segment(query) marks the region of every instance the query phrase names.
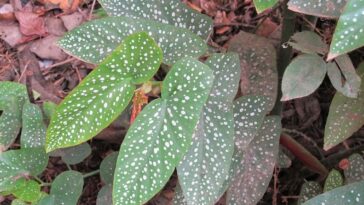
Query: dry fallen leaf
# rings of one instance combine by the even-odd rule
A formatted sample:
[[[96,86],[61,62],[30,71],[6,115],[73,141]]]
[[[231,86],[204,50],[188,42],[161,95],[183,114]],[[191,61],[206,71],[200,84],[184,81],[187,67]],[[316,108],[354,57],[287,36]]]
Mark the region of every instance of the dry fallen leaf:
[[[13,20],[15,19],[13,6],[10,4],[4,4],[0,9],[0,20]]]
[[[68,57],[67,56],[56,44],[56,43],[59,38],[59,37],[51,35],[39,40],[38,40],[31,44],[30,51],[37,55],[39,57],[43,59],[55,60],[60,61],[64,60]]]
[[[21,40],[23,36],[22,35],[19,29],[19,25],[14,23],[10,24],[5,24],[1,23],[0,26],[0,38],[10,45],[12,47],[16,46]]]
[[[14,13],[16,17],[19,22],[20,26],[20,29],[21,33],[27,36],[34,36],[32,35],[41,36],[45,36],[47,33],[45,26],[44,18],[38,16],[38,14],[26,11],[18,11]]]
[[[81,2],[81,0],[43,0],[43,1],[45,4],[48,3],[56,5],[58,5],[60,9],[61,9],[67,13],[74,11],[75,11]]]

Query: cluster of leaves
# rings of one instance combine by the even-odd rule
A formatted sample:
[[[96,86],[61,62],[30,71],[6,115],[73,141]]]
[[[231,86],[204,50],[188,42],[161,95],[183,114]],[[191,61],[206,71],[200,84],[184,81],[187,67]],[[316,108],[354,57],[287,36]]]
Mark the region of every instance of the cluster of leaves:
[[[102,0],[101,4],[110,16],[87,23],[67,34],[58,44],[68,52],[86,61],[99,64],[96,70],[89,74],[56,108],[47,131],[46,146],[47,152],[62,148],[78,145],[92,138],[119,116],[130,102],[134,92],[150,82],[162,63],[172,66],[161,85],[161,98],[154,100],[145,107],[130,127],[118,154],[113,154],[101,164],[101,177],[105,184],[99,194],[98,204],[141,204],[146,202],[164,187],[176,167],[177,169],[181,193],[176,196],[176,202],[192,204],[215,204],[227,189],[230,203],[241,203],[248,200],[255,204],[263,195],[269,183],[278,156],[280,129],[280,118],[272,116],[265,117],[269,112],[275,99],[274,94],[268,97],[252,95],[265,93],[250,92],[248,96],[234,100],[240,77],[240,58],[247,60],[255,50],[244,51],[242,57],[232,53],[211,55],[205,63],[195,60],[206,52],[205,40],[211,28],[211,22],[208,18],[189,9],[179,1],[124,1]],[[275,59],[263,60],[262,64],[273,67]],[[269,46],[268,49],[260,52],[269,53],[273,46]],[[102,172],[103,167],[110,167],[109,172]],[[258,169],[260,178],[251,177],[257,174]],[[105,174],[115,172],[115,176]]]
[[[309,205],[324,204],[361,204],[364,199],[362,195],[364,188],[364,169],[363,165],[364,159],[360,154],[353,154],[347,159],[348,166],[343,168],[345,179],[342,175],[338,170],[333,169],[328,175],[325,181],[323,190],[319,183],[314,181],[310,181],[306,182],[302,185],[299,200],[299,204]]]

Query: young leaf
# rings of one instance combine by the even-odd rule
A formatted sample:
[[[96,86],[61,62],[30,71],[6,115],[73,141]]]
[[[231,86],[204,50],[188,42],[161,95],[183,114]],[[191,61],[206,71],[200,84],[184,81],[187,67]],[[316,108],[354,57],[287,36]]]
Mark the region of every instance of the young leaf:
[[[47,131],[46,146],[47,152],[60,148],[77,145],[90,139],[105,128],[118,117],[128,104],[132,97],[135,88],[135,84],[139,84],[151,79],[160,66],[162,59],[162,54],[160,49],[153,40],[145,33],[137,33],[126,38],[121,45],[92,72],[73,90],[57,108],[52,117],[51,122]]]
[[[363,105],[364,101],[364,83],[361,83],[360,90],[357,98],[349,98],[338,92],[335,95],[332,101],[330,106],[329,113],[325,127],[324,144],[324,149],[327,150],[331,148],[340,143],[351,136],[355,132],[364,125],[364,109]],[[363,80],[364,74],[364,64],[361,64],[358,69],[358,73]]]
[[[64,162],[70,165],[72,165],[77,164],[81,162],[85,159],[90,155],[92,150],[91,149],[90,145],[86,142],[76,146],[62,149],[57,150],[53,152],[52,151],[52,156],[57,156],[61,157]]]
[[[42,148],[26,148],[22,149],[16,150],[11,150],[6,152],[0,153],[0,190],[7,188],[3,186],[11,186],[14,184],[10,182],[15,180],[14,178],[25,175],[31,175],[35,176],[43,172],[48,163],[48,157]]]
[[[344,172],[346,183],[353,183],[359,181],[364,180],[364,161],[363,157],[359,154],[355,153],[357,154],[353,154],[347,159],[349,160],[349,164],[348,168],[344,170]]]
[[[23,107],[22,120],[22,127],[21,140],[20,140],[22,148],[30,148],[43,147],[45,143],[46,129],[46,127],[43,120],[43,115],[41,109],[36,105],[29,102],[25,102]]]
[[[342,186],[343,184],[343,178],[340,172],[334,169],[331,171],[330,172],[325,181],[324,190],[324,192],[327,192],[338,187]]]
[[[114,152],[110,154],[105,158],[104,158],[100,165],[100,176],[102,181],[106,184],[112,185],[114,177],[115,168],[118,155],[118,152]]]
[[[254,4],[256,9],[258,13],[260,13],[269,8],[273,7],[278,1],[279,0],[254,0]]]
[[[304,203],[304,205],[342,205],[346,204],[355,205],[359,205],[363,204],[364,198],[364,181],[359,182],[340,187],[324,193],[313,198]]]
[[[18,199],[14,199],[11,204],[12,205],[29,205],[27,203]]]
[[[224,182],[229,170],[234,147],[234,128],[232,102],[236,94],[240,77],[240,64],[238,54],[228,53],[230,54],[216,54],[211,57],[205,62],[213,71],[215,76],[211,92],[207,101],[204,106],[199,122],[195,131],[193,143],[187,154],[177,168],[179,182],[182,188],[185,199],[188,204],[210,205],[219,200],[219,192],[220,188]]]
[[[43,108],[46,120],[50,120],[57,106],[58,105],[54,103],[49,101],[45,101],[43,104]]]
[[[359,90],[361,84],[361,80],[356,71],[348,55],[341,55],[335,59],[337,65],[334,63],[329,63],[331,64],[328,68],[328,75],[333,86],[340,92],[344,95],[348,97],[355,98],[357,98]]]
[[[319,183],[318,183],[314,181],[309,181],[307,182],[306,182],[302,185],[298,201],[298,205],[300,205],[307,201],[308,200],[322,193],[322,189]]]
[[[355,0],[349,0],[345,6],[343,11],[336,26],[336,27],[330,47],[330,51],[327,58],[330,60],[338,56],[349,52],[363,46],[364,44],[364,21],[362,21],[364,14],[364,1],[360,0],[361,1]]]
[[[24,100],[28,100],[28,96],[26,86],[22,84],[8,81],[2,81],[4,82],[0,82],[0,88],[1,98],[4,99],[5,99],[11,96],[17,96],[19,101],[18,102],[19,109],[21,109],[23,105],[24,104],[22,104]]]
[[[112,200],[112,185],[108,184],[104,186],[103,186],[100,191],[99,191],[97,196],[96,205],[113,205]]]
[[[115,205],[127,204],[130,205],[144,203],[159,191],[165,184],[182,158],[188,150],[192,141],[192,136],[209,93],[212,86],[213,76],[212,71],[205,65],[191,58],[183,58],[174,65],[163,82],[161,94],[161,99],[155,100],[148,104],[138,116],[130,128],[122,144],[117,162],[114,179],[113,200]]]
[[[321,37],[314,32],[310,31],[301,31],[303,32],[298,32],[293,35],[288,43],[291,46],[295,49],[300,51],[304,53],[313,54],[318,53],[323,55],[327,53],[328,52],[328,48],[327,44],[323,41]]]
[[[27,180],[23,178],[16,182],[15,188],[12,192],[13,195],[19,199],[23,201],[30,202],[34,202],[38,201],[41,195],[41,188],[39,183],[33,180]]]
[[[282,83],[282,101],[287,101],[292,99],[304,97],[309,95],[315,91],[320,85],[324,79],[327,71],[327,65],[324,60],[320,57],[316,55],[308,54],[303,54],[293,59],[286,69],[283,76]]]
[[[345,5],[348,0],[339,0],[333,1],[327,0],[323,1],[319,0],[310,0],[306,1],[298,0],[290,0],[288,3],[288,8],[293,11],[310,15],[322,17],[327,18],[339,18],[340,15]]]
[[[51,188],[50,195],[42,200],[50,200],[49,198],[55,197],[54,198],[54,203],[52,204],[58,204],[77,205],[78,200],[82,193],[83,185],[84,183],[82,174],[78,172],[74,171],[65,171],[56,177],[52,184]]]
[[[264,195],[271,179],[276,161],[278,157],[279,143],[279,138],[281,131],[280,117],[276,116],[270,116],[265,119],[263,124],[257,135],[256,135],[247,148],[246,152],[244,154],[244,172],[233,181],[227,192],[227,199],[230,204],[256,204]]]
[[[207,49],[205,42],[198,36],[188,30],[144,19],[133,19],[125,17],[107,17],[86,23],[65,35],[65,37],[59,41],[59,45],[71,54],[91,63],[99,63],[115,49],[125,37],[133,33],[144,31],[146,32],[156,41],[163,51],[164,57],[163,62],[167,64],[173,64],[179,59],[189,56],[192,57],[198,57],[205,53]]]
[[[260,129],[263,123],[266,113],[267,115],[269,99],[264,96],[244,96],[237,99],[234,103],[234,107],[235,139],[235,143],[237,147],[241,150],[245,150],[256,135]]]
[[[122,16],[129,17],[135,19],[147,19],[170,25],[181,28],[187,29],[202,37],[202,38],[206,40],[212,29],[212,20],[207,16],[199,13],[189,8],[183,3],[179,0],[170,0],[166,1],[156,0],[150,0],[146,1],[142,0],[101,0],[100,2],[104,9],[112,16]]]
[[[241,78],[240,89],[242,95],[248,95],[265,96],[269,97],[269,104],[268,109],[269,111],[273,109],[277,97],[278,85],[278,78],[276,61],[276,51],[270,40],[247,32],[241,32],[228,42],[229,51],[237,52],[239,54],[241,66]]]
[[[0,111],[1,109],[2,113],[0,116],[0,153],[8,149],[10,145],[14,142],[20,130],[21,126],[21,110],[18,105],[19,103],[19,98],[15,96],[6,96],[8,97],[0,98]]]

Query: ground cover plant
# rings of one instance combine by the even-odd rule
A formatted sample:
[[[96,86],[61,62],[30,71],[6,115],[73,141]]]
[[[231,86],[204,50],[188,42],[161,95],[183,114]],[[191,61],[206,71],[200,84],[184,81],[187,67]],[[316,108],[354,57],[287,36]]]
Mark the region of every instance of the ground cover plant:
[[[2,40],[10,45],[4,49],[4,63],[15,61],[10,53],[17,49],[20,72],[10,66],[0,74],[18,71],[17,79],[4,79],[0,83],[0,199],[3,204],[66,205],[86,204],[109,205],[170,204],[202,205],[223,204],[235,205],[256,204],[361,204],[364,199],[364,174],[361,129],[364,123],[363,112],[363,90],[364,66],[361,62],[364,33],[364,25],[360,19],[364,14],[364,1],[354,0],[331,2],[291,0],[287,1],[213,1],[209,3],[202,1],[123,0],[75,1],[69,2],[45,0],[34,4],[17,1],[2,5],[3,19],[18,21],[20,35],[25,35],[16,41],[12,35],[2,35]],[[330,96],[326,113],[315,110],[322,108],[318,101],[305,101],[322,92]],[[312,127],[319,117],[323,126],[318,139],[307,136],[304,127]],[[290,126],[297,121],[292,114],[291,107],[303,121],[299,128]],[[78,82],[62,84],[70,88],[59,90],[60,81],[76,78]],[[250,17],[256,18],[256,27],[232,21],[253,21]],[[325,22],[331,23],[331,31],[322,32]],[[64,65],[72,66],[74,77],[70,77]],[[91,8],[88,15],[79,10],[82,6]],[[288,172],[290,183],[284,184],[284,172]],[[5,34],[11,28],[5,23],[1,28]],[[245,14],[244,20],[235,16],[240,12]],[[35,10],[35,5],[43,5],[42,9]],[[18,11],[4,10],[10,6]],[[26,25],[38,26],[33,30]],[[88,21],[76,21],[85,17]],[[60,69],[49,75],[54,68]],[[273,32],[279,33],[274,39]],[[107,143],[98,141],[99,137]]]

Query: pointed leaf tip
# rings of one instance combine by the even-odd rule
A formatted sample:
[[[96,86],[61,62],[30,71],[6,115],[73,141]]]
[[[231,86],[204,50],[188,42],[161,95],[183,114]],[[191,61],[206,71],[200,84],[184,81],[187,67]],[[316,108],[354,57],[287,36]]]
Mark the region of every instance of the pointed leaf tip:
[[[162,60],[162,52],[153,39],[143,32],[131,35],[124,40],[122,44],[93,71],[72,91],[56,109],[53,115],[47,132],[46,145],[47,152],[60,148],[68,147],[80,144],[92,138],[110,124],[114,119],[118,117],[128,104],[132,98],[135,85],[149,80],[158,70]]]

